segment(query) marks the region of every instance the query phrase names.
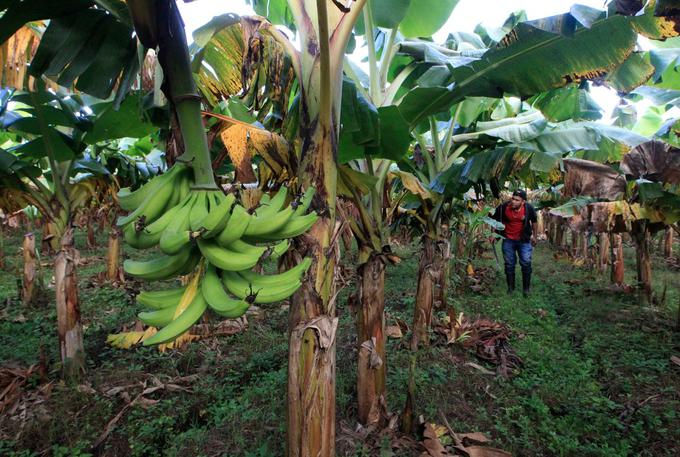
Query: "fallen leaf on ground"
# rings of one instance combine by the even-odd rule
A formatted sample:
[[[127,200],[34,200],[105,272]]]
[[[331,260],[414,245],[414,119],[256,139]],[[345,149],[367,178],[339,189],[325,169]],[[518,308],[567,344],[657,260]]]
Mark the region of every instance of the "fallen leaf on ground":
[[[483,374],[488,375],[495,375],[495,372],[493,372],[485,368],[480,365],[473,362],[468,362],[464,364],[466,365],[464,366],[469,366],[478,370]]]
[[[395,325],[391,326],[387,326],[385,330],[385,333],[387,337],[392,338],[402,338],[403,334],[401,329],[398,325]]]
[[[489,440],[483,433],[479,432],[472,432],[470,433],[457,433],[458,436],[463,442],[466,446],[470,444],[483,444],[489,442]]]
[[[435,457],[446,457],[450,456],[440,441],[435,428],[433,424],[427,423],[424,425],[423,440],[422,445],[426,450],[420,456]]]
[[[679,366],[680,366],[680,357],[676,356],[671,356],[670,360],[675,364]]]
[[[479,446],[469,446],[464,449],[468,453],[469,457],[512,457],[512,454],[502,450],[494,448]]]

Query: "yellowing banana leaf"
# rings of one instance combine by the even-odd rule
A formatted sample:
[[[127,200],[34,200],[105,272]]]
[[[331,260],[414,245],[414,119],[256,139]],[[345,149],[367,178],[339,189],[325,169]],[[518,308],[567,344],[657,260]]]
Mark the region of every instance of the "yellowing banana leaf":
[[[220,137],[235,168],[236,177],[236,181],[243,183],[255,182],[256,178],[253,171],[252,166],[251,156],[248,151],[248,128],[240,124],[226,125],[220,132]]]
[[[163,353],[164,352],[171,349],[180,349],[190,343],[201,339],[201,335],[196,335],[186,332],[175,339],[171,342],[159,345],[158,348],[159,352]]]
[[[255,154],[259,155],[265,163],[280,180],[292,177],[296,166],[296,159],[293,151],[287,141],[280,135],[247,123],[242,122],[230,117],[214,113],[203,112],[205,114],[215,117],[225,122],[225,126],[220,132],[220,136],[238,173],[248,177],[248,173],[252,174],[251,159]]]
[[[39,43],[39,36],[33,28],[28,26],[23,26],[0,47],[0,59],[3,63],[0,67],[0,81],[2,86],[9,87],[21,90],[29,88],[25,86],[28,66],[36,50]]]
[[[134,331],[108,335],[106,342],[112,347],[120,349],[130,349],[134,346],[140,344],[146,339],[157,333],[157,329],[154,327],[149,327],[143,331]],[[159,345],[158,348],[159,352],[164,352],[171,349],[180,349],[193,341],[200,340],[202,336],[191,334],[188,332],[180,336],[175,340],[169,343]]]
[[[214,17],[210,22],[194,32],[195,43],[191,50],[194,56],[192,65],[195,73],[199,89],[213,107],[221,100],[225,100],[232,96],[239,95],[245,105],[268,115],[270,109],[261,109],[264,104],[269,104],[275,115],[283,119],[287,110],[295,76],[295,51],[291,48],[285,48],[284,41],[274,38],[280,34],[263,16],[241,17],[232,14]]]
[[[404,187],[410,192],[415,195],[419,196],[422,200],[432,199],[432,196],[429,190],[425,188],[425,187],[417,177],[410,173],[405,171],[397,171],[397,172],[392,173],[400,178]]]
[[[121,349],[129,349],[135,345],[140,344],[145,339],[157,333],[157,329],[154,327],[149,327],[144,331],[134,331],[108,335],[106,341],[110,346]]]

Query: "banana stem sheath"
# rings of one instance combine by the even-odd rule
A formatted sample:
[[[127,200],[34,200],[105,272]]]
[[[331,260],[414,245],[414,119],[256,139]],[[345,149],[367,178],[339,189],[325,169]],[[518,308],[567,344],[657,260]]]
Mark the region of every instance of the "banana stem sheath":
[[[173,102],[182,134],[185,149],[185,153],[179,160],[186,160],[190,158],[194,174],[194,187],[202,189],[217,189],[212,169],[210,153],[201,115],[201,103],[193,77],[191,69],[189,53],[181,17],[174,0],[164,0],[157,7],[158,14],[159,52],[159,61],[162,67],[167,84],[164,90],[169,93],[169,97]]]

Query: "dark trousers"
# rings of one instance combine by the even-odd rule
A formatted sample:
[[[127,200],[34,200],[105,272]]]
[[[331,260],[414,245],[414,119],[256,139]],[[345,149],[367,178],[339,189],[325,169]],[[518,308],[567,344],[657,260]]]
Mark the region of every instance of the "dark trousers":
[[[517,240],[504,239],[502,243],[502,249],[505,267],[505,273],[514,276],[517,257],[519,257],[519,261],[522,273],[531,273],[532,269],[531,264],[533,246],[530,241],[525,242]]]

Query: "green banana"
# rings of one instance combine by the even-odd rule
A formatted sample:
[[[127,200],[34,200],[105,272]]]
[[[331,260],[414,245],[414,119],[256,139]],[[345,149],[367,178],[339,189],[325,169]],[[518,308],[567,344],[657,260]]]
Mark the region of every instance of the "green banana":
[[[143,312],[138,313],[138,318],[145,324],[150,326],[159,327],[163,327],[169,324],[173,319],[176,309],[178,303],[175,303],[175,306],[171,306],[166,308],[158,309],[153,311],[149,311]]]
[[[247,210],[242,205],[235,205],[230,216],[226,226],[215,239],[219,245],[225,247],[242,237],[250,222],[252,216],[248,214]]]
[[[216,206],[213,208],[211,207],[210,211],[201,224],[201,228],[203,232],[201,236],[206,239],[212,238],[220,233],[226,226],[229,220],[235,201],[235,197],[233,194],[229,194]]]
[[[310,257],[306,257],[297,265],[282,273],[269,275],[261,274],[256,273],[250,270],[244,270],[237,273],[241,277],[256,290],[267,287],[284,285],[292,282],[299,281],[312,264],[312,260]]]
[[[172,232],[166,230],[161,237],[159,245],[161,251],[168,255],[175,255],[188,246],[194,238],[194,237],[197,232],[193,232],[185,230],[178,232]]]
[[[208,214],[208,204],[209,194],[205,191],[194,191],[197,195],[196,200],[192,209],[189,216],[190,223],[190,227],[192,231],[196,231],[200,229],[200,225],[202,221]]]
[[[187,249],[182,251],[178,254],[173,256],[161,256],[145,261],[125,260],[124,265],[124,269],[126,273],[132,276],[148,280],[155,280],[168,279],[176,275],[186,263],[190,256],[193,250]]]
[[[207,304],[200,290],[197,290],[194,298],[187,308],[177,317],[165,326],[155,334],[142,342],[144,346],[166,343],[175,339],[191,328],[200,318],[207,308]]]
[[[143,218],[145,224],[149,224],[156,220],[163,212],[175,189],[175,181],[177,173],[171,173],[153,192],[146,196],[143,202],[133,211],[126,216],[119,218],[117,222],[117,226],[124,226],[141,218]],[[153,179],[162,179],[164,175],[161,176]]]
[[[138,294],[136,298],[137,304],[150,308],[159,309],[175,306],[179,301],[186,288],[182,287],[180,288],[176,288],[164,290],[152,291],[143,291]]]
[[[162,216],[142,230],[138,232],[133,224],[128,224],[123,228],[124,238],[127,243],[134,248],[139,249],[147,249],[158,244],[163,233],[170,223],[176,220],[177,215],[182,207],[181,203],[165,212]]]
[[[312,187],[308,187],[305,191],[301,198],[294,204],[291,206],[295,206],[294,216],[303,216],[311,204],[316,190]]]
[[[186,275],[193,272],[200,261],[201,261],[202,257],[199,250],[193,247],[189,249],[190,253],[189,257],[186,262],[179,271],[177,275]]]
[[[267,251],[268,247],[266,246],[257,246],[246,242],[242,240],[237,240],[228,245],[227,248],[233,251],[241,254],[252,255],[260,257]]]
[[[200,250],[203,255],[210,263],[223,270],[238,271],[251,268],[258,263],[260,256],[253,254],[242,254],[223,247],[210,241],[198,239],[197,242]]]
[[[244,236],[252,238],[257,237],[278,231],[283,228],[293,215],[293,210],[290,206],[285,209],[276,213],[262,217],[257,215],[253,215],[244,233]]]
[[[303,233],[305,233],[317,220],[319,216],[315,213],[311,213],[302,216],[292,217],[279,231],[273,232],[258,236],[262,240],[277,240],[291,238],[298,236]]]
[[[190,194],[191,190],[190,186],[192,181],[186,173],[182,175],[182,177],[178,185],[178,190],[181,202]]]
[[[261,288],[257,288],[236,272],[228,271],[222,271],[223,282],[229,292],[237,297],[260,304],[277,302],[285,299],[291,296],[302,284],[300,280],[296,280],[283,284],[272,285]]]
[[[260,205],[255,211],[256,215],[263,218],[267,218],[279,212],[283,209],[288,193],[288,187],[282,186],[279,190],[274,197],[267,201],[265,197],[268,194],[264,194],[260,201]]]
[[[173,174],[184,170],[185,166],[183,165],[177,165],[164,174],[155,177],[138,189],[132,192],[129,187],[120,189],[117,195],[119,206],[126,211],[135,211],[144,201],[149,195],[153,195],[158,187],[162,185],[167,178],[169,174]]]
[[[201,291],[209,307],[218,314],[230,318],[237,318],[243,315],[250,306],[248,301],[241,299],[234,299],[227,294],[214,266],[209,264],[201,283]]]
[[[189,231],[189,219],[191,211],[197,196],[191,193],[186,199],[185,203],[182,207],[178,209],[174,216],[174,220],[167,225],[160,235],[158,244],[163,252],[169,255],[174,255],[186,244],[191,240],[191,235],[189,234],[189,239],[185,241],[186,235]]]

